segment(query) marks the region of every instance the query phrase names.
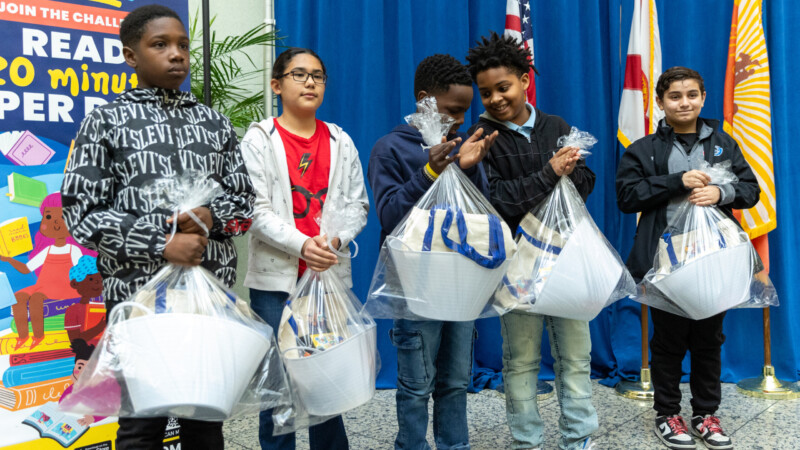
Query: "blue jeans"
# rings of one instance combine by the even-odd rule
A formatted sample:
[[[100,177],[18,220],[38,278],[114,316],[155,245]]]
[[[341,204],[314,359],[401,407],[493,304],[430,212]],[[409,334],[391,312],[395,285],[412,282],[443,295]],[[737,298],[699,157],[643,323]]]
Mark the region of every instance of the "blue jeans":
[[[567,449],[575,447],[599,428],[597,414],[591,402],[592,391],[590,361],[591,342],[588,322],[541,315],[511,312],[500,317],[503,342],[503,374],[505,386],[507,419],[514,442],[513,449],[535,448],[543,445],[543,423],[537,405],[537,383],[541,357],[541,343],[543,328],[546,322],[551,345],[551,352],[554,359],[555,387],[561,411],[559,422],[560,439],[558,448]]]
[[[319,424],[309,428],[309,442],[311,450],[337,450],[348,449],[349,445],[341,415]],[[251,308],[268,324],[277,332],[285,303],[289,296],[287,292],[273,291],[265,291],[250,289]],[[273,436],[274,425],[272,418],[272,410],[260,411],[259,424],[259,440],[262,450],[295,450],[295,433]]]
[[[432,393],[434,401],[433,414],[433,430],[437,450],[454,449],[470,449],[466,411],[466,396],[471,376],[474,335],[474,322],[452,322],[395,320],[391,336],[392,342],[397,349],[398,375],[396,402],[399,429],[395,444],[395,449],[412,450],[426,450],[431,448],[426,440],[428,417],[428,400]]]

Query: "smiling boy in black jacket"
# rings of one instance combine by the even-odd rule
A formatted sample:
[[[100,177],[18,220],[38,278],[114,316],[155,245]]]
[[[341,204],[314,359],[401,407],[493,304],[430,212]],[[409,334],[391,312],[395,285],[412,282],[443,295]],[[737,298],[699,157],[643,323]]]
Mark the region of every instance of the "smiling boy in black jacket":
[[[544,200],[553,190],[562,175],[569,176],[585,202],[594,187],[595,175],[580,158],[576,147],[558,148],[557,138],[569,134],[570,128],[561,117],[549,115],[527,103],[525,93],[529,83],[530,54],[520,47],[515,39],[493,33],[468,52],[470,74],[477,85],[485,111],[470,132],[481,128],[486,133],[499,132],[497,139],[484,160],[491,195],[490,202],[512,229],[516,230],[522,217]],[[590,357],[591,343],[588,322],[516,311],[512,311],[500,317],[503,346],[503,378],[505,387],[507,420],[514,442],[514,448],[539,448],[543,442],[543,423],[537,406],[537,386],[544,322],[549,332],[561,414],[559,449],[590,448],[590,436],[598,427],[597,414],[591,402]]]
[[[699,118],[706,95],[702,77],[694,70],[682,67],[672,67],[659,77],[656,87],[657,104],[666,114],[655,133],[641,138],[628,147],[619,164],[616,181],[618,207],[625,213],[641,213],[634,242],[627,265],[636,280],[640,281],[653,265],[659,238],[680,204],[687,200],[699,206],[714,206],[738,224],[731,209],[748,209],[758,202],[760,190],[755,176],[734,139],[723,131],[718,130],[719,121]],[[654,389],[655,433],[667,447],[674,449],[697,448],[680,413],[682,361],[688,349],[691,356],[690,382],[692,395],[691,432],[700,437],[709,449],[732,449],[731,440],[724,432],[715,413],[721,401],[721,346],[725,339],[723,332],[724,312],[703,320],[694,320],[651,308],[654,332],[650,342],[652,373]],[[729,160],[738,182],[720,185],[710,185],[710,176],[689,167],[690,155],[698,151],[712,165]]]
[[[126,62],[137,71],[138,87],[122,94],[112,102],[93,110],[84,120],[76,137],[74,150],[61,189],[65,221],[74,238],[81,244],[98,251],[97,267],[103,278],[103,296],[109,310],[147,283],[167,262],[188,266],[203,265],[230,288],[236,280],[236,252],[231,237],[243,233],[249,226],[253,213],[254,191],[244,164],[235,133],[227,118],[198,102],[192,94],[178,90],[189,71],[189,39],[178,15],[170,9],[159,5],[147,5],[128,14],[119,30]],[[150,181],[183,173],[191,169],[198,170],[219,183],[225,192],[207,205],[191,210],[209,229],[209,237],[185,212],[176,218],[178,231],[172,234],[172,211],[150,203],[142,188]],[[161,448],[168,417],[142,418],[122,418],[118,422],[116,449]],[[223,449],[222,422],[179,419],[183,448]]]

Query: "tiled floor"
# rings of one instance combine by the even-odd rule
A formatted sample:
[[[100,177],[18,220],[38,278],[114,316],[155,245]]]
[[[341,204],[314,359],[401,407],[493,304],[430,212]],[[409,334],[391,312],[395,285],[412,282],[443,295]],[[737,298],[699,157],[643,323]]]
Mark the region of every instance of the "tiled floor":
[[[722,384],[723,402],[718,412],[724,427],[732,437],[736,449],[758,450],[775,449],[800,449],[800,400],[786,401],[769,401],[740,395],[734,384]],[[594,433],[595,449],[665,449],[653,432],[654,412],[649,404],[626,399],[616,395],[613,389],[601,385],[594,381],[593,402],[598,412],[600,428]],[[394,390],[379,391],[369,403],[345,414],[345,422],[351,449],[391,449],[397,429]],[[471,447],[476,450],[498,450],[511,448],[511,440],[506,423],[504,398],[493,390],[468,395],[468,405]],[[225,424],[226,449],[258,449],[256,416],[230,421]],[[557,449],[559,408],[555,396],[540,403],[540,409],[545,421],[545,449]],[[683,384],[683,412],[690,415],[688,384]],[[298,434],[298,449],[308,449],[307,433],[302,432]],[[428,441],[433,442],[431,427],[429,425]],[[704,448],[698,440],[698,449]]]

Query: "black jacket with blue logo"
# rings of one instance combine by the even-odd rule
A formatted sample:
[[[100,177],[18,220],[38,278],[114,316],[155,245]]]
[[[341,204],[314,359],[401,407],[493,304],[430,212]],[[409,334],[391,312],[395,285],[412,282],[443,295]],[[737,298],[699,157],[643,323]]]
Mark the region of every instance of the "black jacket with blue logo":
[[[626,263],[634,278],[639,280],[652,268],[659,238],[667,226],[667,207],[671,198],[688,194],[691,190],[685,188],[682,181],[683,171],[669,174],[668,161],[675,139],[674,129],[662,120],[656,132],[632,143],[623,155],[619,164],[616,177],[617,204],[624,213],[641,213],[633,246]],[[735,197],[732,202],[718,207],[725,215],[737,222],[733,215],[732,209],[749,209],[759,201],[760,189],[756,178],[735,140],[728,134],[718,129],[719,121],[697,118],[714,131],[708,136],[700,139],[699,143],[703,146],[705,160],[713,165],[730,159],[733,173],[738,177],[738,182],[733,184]]]

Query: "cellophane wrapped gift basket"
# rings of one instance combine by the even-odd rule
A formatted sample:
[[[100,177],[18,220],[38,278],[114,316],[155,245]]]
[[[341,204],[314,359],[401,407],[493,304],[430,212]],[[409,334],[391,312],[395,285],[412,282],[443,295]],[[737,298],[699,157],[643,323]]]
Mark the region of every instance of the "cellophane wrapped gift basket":
[[[107,328],[69,396],[62,401],[61,408],[74,413],[126,417],[149,417],[170,416],[202,420],[223,420],[289,403],[289,391],[272,329],[256,315],[251,308],[204,268],[180,266],[168,263],[128,299],[114,308],[109,317]],[[223,192],[214,181],[200,173],[187,173],[182,176],[158,180],[150,185],[146,195],[178,214],[208,203]]]
[[[748,236],[737,223],[715,206],[697,206],[686,199],[678,208],[660,237],[652,268],[644,277],[638,287],[637,301],[668,312],[697,320],[707,318],[733,308],[777,306],[778,302],[777,294]],[[731,172],[729,160],[712,166],[704,158],[702,152],[694,152],[690,160],[690,168],[706,172],[711,178],[711,186],[738,182],[737,177]]]
[[[376,343],[376,324],[350,289],[346,287],[338,275],[330,269],[320,272],[307,268],[285,305],[278,330],[278,343],[292,391],[292,404],[276,408],[273,413],[276,434],[283,434],[321,423],[367,402],[374,396],[376,375],[380,366]],[[352,257],[338,251],[333,244],[333,238],[346,233],[354,236],[363,226],[363,205],[351,204],[340,198],[328,198],[324,205],[320,225],[321,232],[327,237],[329,247],[340,258]]]
[[[522,219],[517,231],[517,252],[510,264],[506,275],[496,294],[497,304],[504,310],[514,310],[588,321],[592,319],[606,306],[635,292],[635,283],[618,254],[595,224],[574,184],[567,176],[563,175],[549,196]],[[597,141],[594,137],[573,127],[570,134],[558,139],[559,148],[570,146],[579,148],[582,158],[589,155],[588,149]]]
[[[400,223],[386,239],[382,246],[365,307],[374,317],[419,320],[468,321],[499,314],[491,305],[493,293],[502,279],[508,264],[516,249],[511,231],[483,194],[477,189],[456,164],[448,165]],[[423,133],[423,138],[428,146],[439,144],[449,128],[448,121],[428,104],[420,106],[409,122]]]

